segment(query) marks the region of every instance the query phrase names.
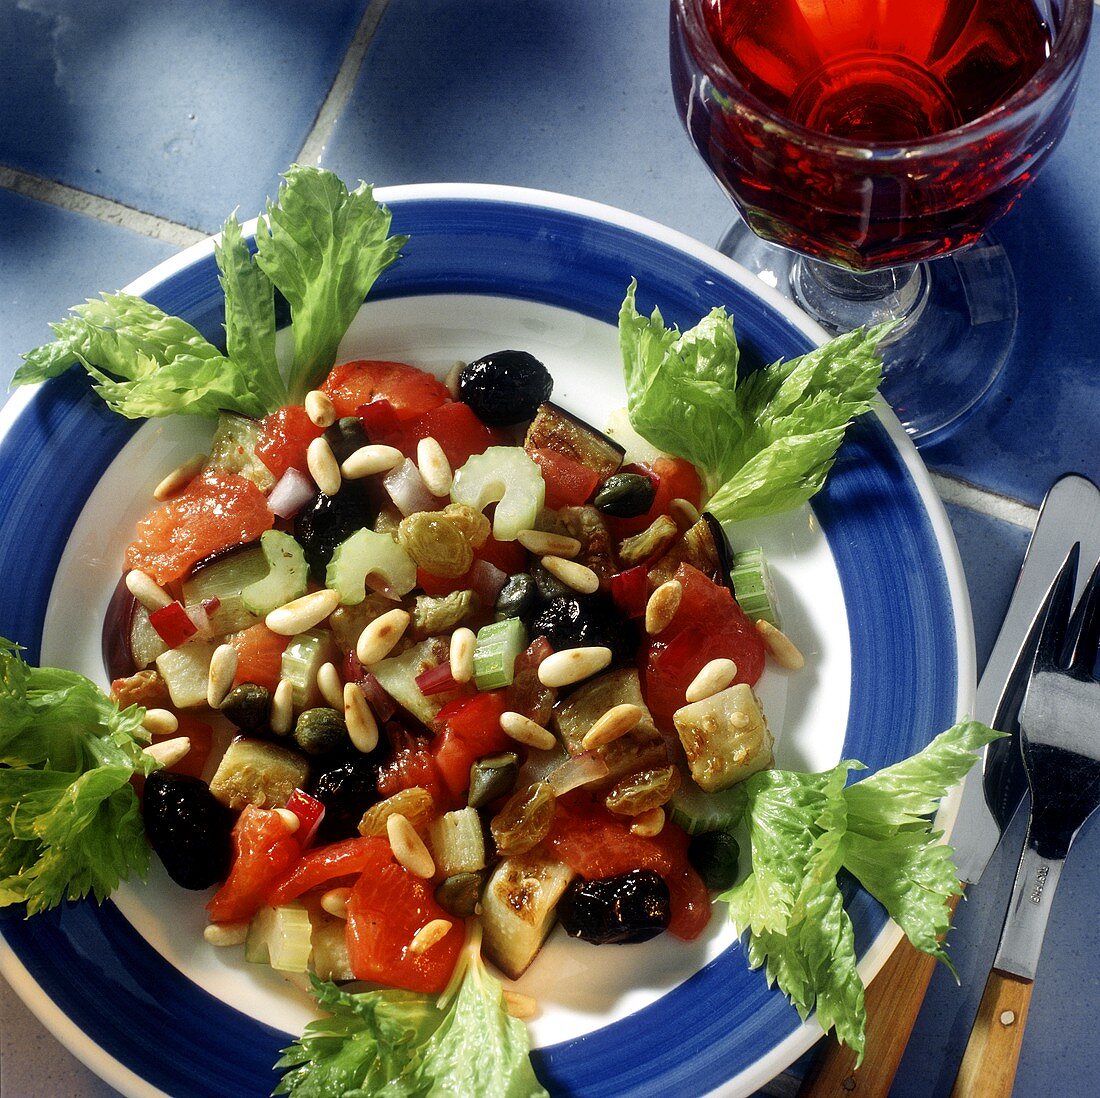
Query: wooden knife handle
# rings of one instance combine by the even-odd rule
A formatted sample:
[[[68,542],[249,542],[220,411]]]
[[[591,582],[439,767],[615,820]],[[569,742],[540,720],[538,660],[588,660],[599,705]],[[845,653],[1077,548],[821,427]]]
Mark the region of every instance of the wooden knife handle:
[[[868,987],[866,994],[867,1025],[864,1061],[857,1070],[855,1052],[829,1037],[817,1056],[797,1093],[799,1098],[884,1098],[888,1094],[922,1005],[936,962],[931,955],[916,950],[904,937]],[[948,902],[953,916],[959,897],[955,896]]]
[[[1032,981],[994,969],[990,973],[952,1092],[952,1098],[1005,1098],[1012,1093],[1033,985]]]

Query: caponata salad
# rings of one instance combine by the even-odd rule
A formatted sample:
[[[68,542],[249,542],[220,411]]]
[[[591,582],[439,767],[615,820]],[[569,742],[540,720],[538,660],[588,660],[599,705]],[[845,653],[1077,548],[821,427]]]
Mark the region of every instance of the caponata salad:
[[[774,770],[773,738],[753,687],[768,663],[795,672],[803,657],[782,629],[760,550],[736,543],[736,520],[798,505],[821,486],[849,419],[868,408],[880,375],[874,334],[853,333],[799,359],[740,376],[733,326],[720,308],[684,334],[638,312],[629,286],[619,321],[629,408],[603,432],[553,403],[553,376],[527,351],[490,349],[443,380],[409,363],[335,360],[339,341],[370,287],[403,246],[366,186],[351,193],[329,173],[296,167],[259,224],[254,255],[231,216],[215,251],[227,300],[224,353],[184,322],[128,295],[103,295],[54,327],[58,340],[30,354],[16,381],[40,381],[79,362],[109,405],[128,417],[194,413],[217,418],[209,451],[164,475],[128,547],[107,633],[120,641],[109,699],[76,674],[28,667],[5,641],[0,685],[0,904],[24,903],[30,915],[69,897],[102,896],[148,863],[147,842],[179,887],[209,892],[207,941],[289,974],[307,974],[326,1012],[284,1056],[280,1093],[374,1092],[402,1080],[402,1093],[544,1094],[528,1060],[523,1018],[538,1004],[503,989],[481,959],[519,979],[555,926],[594,945],[638,943],[663,932],[694,939],[712,918],[714,892],[749,936],[749,960],[857,1049],[862,1047],[862,988],[836,875],[845,866],[885,905],[918,947],[941,955],[955,873],[926,817],[993,733],[969,721],[941,735],[921,754],[848,786],[848,762],[821,776]],[[275,352],[275,290],[291,305],[293,361],[280,365]],[[752,846],[741,859],[735,828]]]

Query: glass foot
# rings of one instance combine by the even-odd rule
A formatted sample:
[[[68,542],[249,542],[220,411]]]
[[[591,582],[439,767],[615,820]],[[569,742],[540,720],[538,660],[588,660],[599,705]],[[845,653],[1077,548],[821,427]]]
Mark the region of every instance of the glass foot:
[[[901,321],[881,347],[885,366],[881,392],[912,438],[928,441],[960,420],[984,396],[1000,372],[1010,352],[1017,319],[1016,286],[1009,261],[1002,247],[988,234],[971,247],[919,266],[859,276],[845,288],[849,273],[806,260],[798,254],[763,241],[739,220],[718,244],[718,249],[792,300],[833,334],[896,317]]]

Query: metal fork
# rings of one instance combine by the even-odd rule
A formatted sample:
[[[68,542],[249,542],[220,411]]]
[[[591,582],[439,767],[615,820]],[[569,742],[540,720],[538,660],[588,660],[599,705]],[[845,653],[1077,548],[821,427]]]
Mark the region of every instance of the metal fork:
[[[974,1095],[990,1098],[1011,1094],[1032,988],[1051,905],[1066,857],[1080,828],[1100,804],[1100,682],[1093,676],[1100,639],[1100,566],[1093,572],[1076,609],[1071,615],[1080,547],[1072,548],[1044,601],[1040,637],[1019,719],[1021,748],[1031,796],[1030,821],[998,950],[955,1085],[952,1098]]]

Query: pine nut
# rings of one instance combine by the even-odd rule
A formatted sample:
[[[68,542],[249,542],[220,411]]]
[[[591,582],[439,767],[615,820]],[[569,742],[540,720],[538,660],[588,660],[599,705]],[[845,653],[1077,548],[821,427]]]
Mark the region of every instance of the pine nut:
[[[668,513],[679,528],[684,531],[695,525],[701,517],[699,510],[689,500],[678,497],[670,501]]]
[[[410,622],[410,616],[407,611],[397,608],[383,614],[368,624],[361,633],[356,646],[356,655],[362,665],[367,667],[385,658],[401,638]]]
[[[327,662],[318,669],[316,681],[318,688],[327,705],[333,709],[340,710],[344,708],[344,686],[341,680],[339,672],[333,663]]]
[[[710,661],[704,665],[686,689],[685,700],[690,704],[715,695],[731,685],[737,673],[737,665],[732,659],[718,658]]]
[[[449,495],[453,481],[453,472],[449,461],[440,443],[434,438],[429,436],[419,440],[417,447],[417,462],[418,470],[428,490],[433,496],[442,497]]]
[[[459,398],[459,382],[461,375],[467,364],[460,360],[455,362],[444,378],[444,384],[455,400]]]
[[[322,909],[329,914],[340,919],[347,919],[347,902],[350,895],[351,889],[347,887],[338,887],[329,890],[322,895],[320,902]]]
[[[391,446],[371,444],[360,448],[347,457],[341,466],[342,475],[349,479],[358,479],[381,472],[388,472],[403,463],[405,459],[404,454],[396,448]]]
[[[144,748],[143,753],[157,760],[164,767],[171,767],[183,759],[190,752],[191,742],[188,737],[183,736],[157,742]]]
[[[642,718],[644,712],[637,704],[623,703],[608,710],[592,725],[581,741],[583,749],[589,750],[606,745],[620,738],[635,728]]]
[[[416,876],[426,880],[435,875],[435,864],[428,849],[408,819],[402,813],[394,813],[386,819],[387,836],[395,859],[405,868]]]
[[[570,648],[553,653],[544,659],[538,666],[538,677],[543,686],[555,688],[566,686],[580,681],[605,669],[611,662],[612,654],[609,648],[602,646]]]
[[[330,615],[340,603],[340,594],[327,588],[306,594],[271,611],[265,618],[265,624],[273,632],[286,636],[293,636],[311,629]]]
[[[422,954],[441,941],[450,931],[453,925],[449,920],[439,918],[432,920],[416,932],[408,948],[408,952],[412,954]]]
[[[342,482],[340,466],[327,439],[323,435],[310,442],[306,453],[307,468],[318,489],[326,496],[335,496],[339,490]]]
[[[299,817],[292,811],[284,807],[274,809],[275,813],[283,823],[290,834],[294,834],[300,829],[301,821]]]
[[[146,712],[141,724],[151,735],[171,735],[178,730],[179,722],[175,714],[168,710],[159,708],[149,708]]]
[[[163,478],[154,489],[153,494],[154,498],[159,501],[164,501],[186,488],[203,467],[207,459],[206,454],[196,454],[178,466]]]
[[[507,711],[500,716],[500,727],[510,738],[522,744],[541,750],[549,750],[557,746],[557,738],[547,729],[519,712]]]
[[[280,679],[273,694],[270,718],[270,725],[273,732],[277,735],[288,735],[293,726],[293,698],[294,690],[293,683],[287,679]]]
[[[596,593],[600,585],[599,577],[591,568],[556,555],[546,555],[541,558],[541,564],[553,576],[572,589],[584,594]]]
[[[783,668],[789,670],[799,670],[803,668],[805,660],[802,654],[795,644],[780,629],[763,619],[758,619],[755,626],[762,636],[769,654]]]
[[[538,556],[551,555],[563,558],[573,558],[581,551],[582,545],[578,539],[569,536],[531,529],[518,532],[517,539],[523,547],[533,554]]]
[[[473,657],[476,644],[476,636],[473,631],[465,627],[460,627],[453,632],[450,643],[449,657],[451,676],[457,683],[467,683],[472,679],[474,670]]]
[[[217,947],[223,947],[241,945],[246,941],[249,929],[249,921],[245,921],[207,924],[203,932],[203,937],[207,944]]]
[[[532,997],[507,989],[503,989],[503,998],[509,1015],[520,1020],[527,1020],[533,1018],[538,1013],[538,1001]]]
[[[332,425],[336,419],[336,410],[331,398],[321,390],[312,390],[304,397],[304,407],[308,417],[314,425],[323,429]]]
[[[632,833],[641,837],[654,837],[662,831],[665,823],[665,812],[663,807],[658,806],[647,810],[635,817],[630,827]]]
[[[146,573],[136,569],[128,572],[125,581],[127,588],[132,596],[149,611],[154,611],[170,604],[174,599]]]
[[[683,589],[679,581],[674,579],[662,584],[655,589],[647,602],[645,613],[645,630],[650,635],[656,635],[668,627],[679,608],[682,599]]]
[[[237,665],[237,650],[228,644],[220,644],[214,651],[211,658],[208,674],[207,703],[213,709],[219,708],[232,687]]]
[[[368,754],[375,749],[378,743],[379,733],[377,722],[367,700],[358,684],[352,682],[344,685],[342,699],[345,721],[352,744],[361,753]]]

